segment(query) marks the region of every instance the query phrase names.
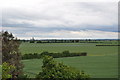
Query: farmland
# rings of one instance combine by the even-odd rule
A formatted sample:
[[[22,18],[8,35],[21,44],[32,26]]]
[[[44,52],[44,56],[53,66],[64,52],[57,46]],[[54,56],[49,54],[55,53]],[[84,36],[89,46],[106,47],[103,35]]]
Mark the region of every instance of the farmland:
[[[76,57],[62,58],[58,58],[55,60],[62,62],[67,65],[77,68],[79,70],[83,70],[87,73],[93,78],[116,78],[117,76],[117,70],[118,72],[117,63],[117,57],[115,56],[88,56],[86,57]],[[33,77],[41,71],[42,61],[42,59],[35,59],[31,60],[23,60],[23,62],[25,65],[24,71],[32,77]]]
[[[103,43],[28,43],[26,42],[21,44],[20,49],[21,53],[23,54],[36,53],[40,53],[44,51],[53,52],[63,52],[61,51],[69,50],[71,52],[87,52],[87,55],[89,56],[70,57],[64,58],[55,58],[56,61],[62,62],[67,65],[77,68],[79,70],[83,70],[87,73],[93,78],[113,78],[117,77],[118,65],[118,46],[95,46],[98,44],[117,44],[117,41],[111,41],[110,43],[106,41]],[[25,66],[24,69],[25,73],[30,75],[30,77],[34,77],[34,75],[41,71],[42,61],[42,59],[30,59],[26,60],[22,60]]]
[[[90,55],[94,55],[92,54],[97,55],[104,55],[113,53],[117,54],[118,53],[117,48],[117,46],[103,46],[99,47],[101,46],[95,46],[98,44],[109,44],[108,42],[100,43],[29,43],[25,42],[27,43],[22,43],[20,47],[20,50],[22,54],[36,53],[40,53],[44,51],[53,52],[62,52],[66,50],[69,50],[71,52],[87,52],[89,56]],[[113,41],[112,44],[117,44],[117,41]]]

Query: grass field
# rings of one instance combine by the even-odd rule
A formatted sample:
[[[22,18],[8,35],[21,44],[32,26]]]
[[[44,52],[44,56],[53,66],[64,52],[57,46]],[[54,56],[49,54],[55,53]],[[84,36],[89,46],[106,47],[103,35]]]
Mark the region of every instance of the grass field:
[[[113,78],[117,77],[118,69],[118,46],[94,46],[97,44],[93,43],[47,43],[43,44],[31,43],[22,43],[20,47],[20,52],[21,50],[22,54],[35,53],[40,53],[44,51],[53,52],[61,52],[67,50],[69,50],[71,52],[87,52],[88,54],[88,56],[75,57],[61,58],[56,58],[57,61],[62,62],[67,65],[74,67],[80,70],[84,70],[87,73],[93,78]],[[25,60],[21,61],[23,62],[25,66],[24,69],[25,73],[29,74],[31,76],[29,77],[34,77],[34,75],[41,71],[42,61],[42,59],[31,59],[29,60]],[[115,44],[114,42],[113,44]]]
[[[22,54],[36,53],[40,53],[44,51],[53,52],[61,52],[67,50],[69,50],[71,52],[87,52],[89,56],[90,55],[105,55],[110,54],[108,55],[115,53],[113,54],[117,54],[118,53],[118,49],[117,46],[96,46],[96,43],[41,43],[43,44],[37,43],[22,43],[20,47],[20,52],[21,50]]]
[[[79,70],[83,70],[93,78],[116,78],[118,74],[117,75],[118,71],[117,63],[117,58],[114,54],[114,56],[92,56],[80,57],[76,57],[60,58],[55,59],[60,62],[62,62],[67,65],[77,68]],[[25,65],[24,71],[29,75],[31,76],[29,77],[34,77],[36,73],[37,75],[41,70],[42,63],[42,59],[34,59],[32,60],[23,60],[23,62]]]

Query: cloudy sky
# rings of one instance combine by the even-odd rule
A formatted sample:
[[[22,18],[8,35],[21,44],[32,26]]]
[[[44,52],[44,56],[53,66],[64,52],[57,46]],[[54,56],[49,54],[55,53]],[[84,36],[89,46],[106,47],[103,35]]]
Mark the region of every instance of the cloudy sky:
[[[3,0],[2,3],[1,8],[2,6],[2,16],[0,16],[0,19],[2,19],[2,26],[1,24],[2,30],[6,30],[13,33],[15,36],[21,39],[29,39],[32,37],[34,37],[36,39],[90,39],[114,39],[118,38],[118,1],[116,0]]]

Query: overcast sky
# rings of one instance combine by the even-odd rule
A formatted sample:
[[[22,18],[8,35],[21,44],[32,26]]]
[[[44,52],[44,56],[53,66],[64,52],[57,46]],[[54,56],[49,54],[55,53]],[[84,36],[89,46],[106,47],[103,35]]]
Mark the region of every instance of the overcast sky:
[[[2,3],[2,5],[0,5],[2,8],[2,16],[0,16],[0,19],[2,19],[2,30],[6,30],[13,33],[15,36],[21,39],[29,39],[32,37],[34,37],[36,39],[90,39],[114,39],[118,38],[118,0],[3,0]]]

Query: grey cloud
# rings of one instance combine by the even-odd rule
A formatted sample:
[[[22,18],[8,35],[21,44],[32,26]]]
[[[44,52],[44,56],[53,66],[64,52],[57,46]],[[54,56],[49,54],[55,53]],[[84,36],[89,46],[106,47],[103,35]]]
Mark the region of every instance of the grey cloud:
[[[91,30],[107,31],[112,32],[116,32],[117,30],[117,10],[115,10],[117,5],[113,3],[86,3],[88,2],[84,3],[75,2],[71,3],[67,2],[58,3],[56,2],[52,3],[47,3],[45,2],[44,4],[40,3],[36,4],[36,6],[31,6],[33,7],[27,6],[29,7],[24,6],[16,7],[8,7],[3,9],[3,21],[3,28],[6,28],[6,30],[9,30],[15,34],[19,36],[27,36],[26,33],[27,32],[36,31],[43,34],[46,33],[51,33],[57,31],[65,30],[70,31]],[[52,35],[48,35],[50,38],[50,36],[53,37]]]

